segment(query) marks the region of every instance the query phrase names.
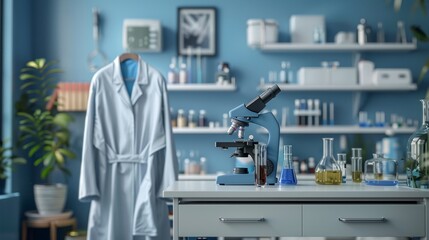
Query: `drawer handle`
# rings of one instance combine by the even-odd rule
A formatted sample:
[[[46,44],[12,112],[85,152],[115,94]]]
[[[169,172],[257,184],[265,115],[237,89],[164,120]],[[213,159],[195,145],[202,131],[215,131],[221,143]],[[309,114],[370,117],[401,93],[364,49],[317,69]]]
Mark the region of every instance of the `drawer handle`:
[[[340,216],[339,221],[346,223],[382,223],[387,221],[388,220],[384,217],[378,218],[341,218]]]
[[[218,219],[222,222],[227,223],[251,223],[264,222],[265,220],[265,218],[225,218],[221,217]]]

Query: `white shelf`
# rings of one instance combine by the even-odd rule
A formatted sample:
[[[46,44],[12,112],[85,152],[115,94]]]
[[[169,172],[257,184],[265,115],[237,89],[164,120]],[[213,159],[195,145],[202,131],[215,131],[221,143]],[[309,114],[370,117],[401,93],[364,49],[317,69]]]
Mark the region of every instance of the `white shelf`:
[[[343,85],[345,86],[337,85],[310,85],[288,84],[284,84],[278,83],[278,85],[282,91],[413,91],[417,89],[417,84],[403,85],[393,85],[395,84],[389,85]],[[263,91],[267,89],[273,85],[271,84],[263,84],[259,86],[259,89]]]
[[[225,128],[218,128],[200,127],[191,128],[185,127],[187,128],[173,128],[173,133],[176,134],[225,134],[227,133],[227,129]]]
[[[170,91],[235,91],[236,89],[236,85],[234,84],[228,84],[222,85],[214,83],[203,83],[199,84],[193,83],[195,84],[167,84],[167,90]]]
[[[373,51],[387,51],[385,52],[394,51],[411,51],[417,49],[417,43],[413,39],[413,42],[404,44],[398,43],[369,43],[362,45],[356,44],[342,44],[330,43],[320,44],[288,43],[277,43],[265,44],[259,47],[263,51],[271,52],[286,51],[306,52],[323,51],[337,51],[350,52]]]
[[[299,127],[297,126],[283,127],[279,130],[281,134],[384,134],[388,135],[399,134],[410,134],[414,132],[417,128],[412,127],[390,128],[392,127],[365,127],[342,125],[337,126],[329,126],[309,127],[303,126]],[[267,130],[260,129],[264,132]]]

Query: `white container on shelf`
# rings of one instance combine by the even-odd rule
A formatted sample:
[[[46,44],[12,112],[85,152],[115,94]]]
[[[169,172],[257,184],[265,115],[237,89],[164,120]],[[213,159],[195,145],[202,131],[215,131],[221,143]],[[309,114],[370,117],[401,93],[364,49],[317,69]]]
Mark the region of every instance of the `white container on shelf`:
[[[249,19],[247,22],[247,42],[250,47],[257,47],[261,45],[263,43],[276,43],[278,40],[278,25],[276,21],[272,19]],[[261,32],[263,31],[260,29],[265,29],[265,32]]]
[[[412,80],[411,75],[411,71],[408,69],[395,69],[383,68],[379,68],[374,70],[373,75],[373,83],[377,85],[392,85],[390,84],[399,85],[407,85],[411,84]]]
[[[328,68],[316,67],[301,67],[298,71],[298,83],[301,85],[322,85],[329,84],[330,80],[330,75],[329,70]]]
[[[339,68],[331,68],[331,74],[330,83],[333,85],[346,85],[348,86],[353,85],[357,85],[357,72],[356,68],[350,67],[343,67]]]
[[[360,85],[373,85],[372,76],[374,69],[374,63],[370,61],[362,60],[358,63],[359,82]]]
[[[314,36],[315,30],[320,30],[323,36],[322,42],[326,42],[326,34],[325,17],[322,15],[292,15],[290,18],[290,34],[292,43],[314,43]]]

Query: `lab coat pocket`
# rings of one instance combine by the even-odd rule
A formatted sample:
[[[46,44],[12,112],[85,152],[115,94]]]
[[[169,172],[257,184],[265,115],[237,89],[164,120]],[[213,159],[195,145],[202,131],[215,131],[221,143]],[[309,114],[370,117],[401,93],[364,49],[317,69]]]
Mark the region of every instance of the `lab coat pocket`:
[[[136,204],[134,209],[133,228],[133,235],[157,236],[156,217],[156,212],[154,211],[156,207],[152,190],[152,182],[146,177],[141,184],[139,190],[137,197]]]

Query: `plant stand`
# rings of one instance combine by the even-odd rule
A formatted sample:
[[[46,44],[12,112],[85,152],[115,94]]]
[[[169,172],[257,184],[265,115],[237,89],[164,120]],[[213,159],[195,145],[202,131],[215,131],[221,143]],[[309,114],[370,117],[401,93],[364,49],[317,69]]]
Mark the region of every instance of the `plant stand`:
[[[50,220],[27,220],[23,221],[22,226],[22,240],[27,240],[27,235],[29,227],[30,228],[46,228],[50,230],[50,239],[52,240],[56,240],[57,238],[57,229],[63,227],[70,227],[73,229],[71,230],[76,230],[77,226],[77,222],[75,218],[68,218],[70,219]],[[31,235],[30,234],[30,239],[34,239],[35,238]]]

